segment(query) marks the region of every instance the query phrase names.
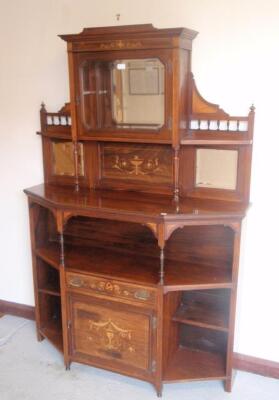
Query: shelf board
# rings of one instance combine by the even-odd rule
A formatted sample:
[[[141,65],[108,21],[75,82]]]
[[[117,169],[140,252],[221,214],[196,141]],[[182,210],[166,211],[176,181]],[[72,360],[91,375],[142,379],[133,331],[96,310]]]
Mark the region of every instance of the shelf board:
[[[181,142],[182,145],[188,145],[190,146],[195,145],[199,146],[200,145],[214,146],[219,145],[229,145],[227,146],[236,145],[250,145],[253,143],[252,140],[248,140],[226,139],[182,139]]]
[[[165,383],[169,382],[178,382],[200,380],[222,380],[226,379],[225,366],[225,357],[221,354],[214,353],[196,350],[188,348],[181,348],[176,351],[171,359],[163,376],[163,380]]]
[[[141,193],[130,191],[100,189],[90,190],[87,188],[81,188],[78,192],[74,190],[72,186],[66,186],[46,184],[43,184],[23,190],[29,197],[37,201],[42,201],[46,207],[69,209],[75,214],[79,215],[80,211],[96,218],[106,218],[121,221],[125,221],[141,223],[152,222],[157,223],[182,221],[186,224],[194,224],[200,221],[206,221],[214,219],[235,218],[243,218],[246,214],[248,204],[223,200],[219,200],[195,198],[181,198],[179,201],[179,212],[177,209],[177,204],[173,200],[173,196],[157,194]]]
[[[184,290],[211,289],[232,288],[232,278],[229,269],[207,265],[189,263],[175,262],[167,262],[166,264],[164,280],[164,293],[171,291]]]
[[[184,323],[189,325],[221,331],[228,332],[228,317],[219,309],[212,307],[208,307],[206,303],[190,303],[190,302],[180,306],[173,317],[173,321]]]
[[[160,268],[160,262],[158,258],[143,256],[137,254],[125,253],[122,248],[113,250],[104,248],[71,246],[65,244],[65,266],[66,270],[71,271],[99,275],[103,277],[109,276],[115,279],[142,284],[147,284],[155,286],[160,284],[159,272]],[[232,284],[230,272],[228,269],[183,262],[175,262],[170,260],[166,260],[165,265],[164,288],[165,293],[169,291],[201,289],[226,288],[231,288]],[[59,247],[58,243],[49,243],[45,247],[41,247],[36,250],[36,254],[55,268],[59,269]]]
[[[45,246],[38,247],[35,251],[35,254],[43,260],[53,267],[58,270],[60,269],[60,249],[58,243],[52,242],[53,243],[50,242]]]
[[[56,320],[58,321],[50,320],[52,321],[48,321],[47,325],[44,326],[39,329],[40,333],[46,338],[61,352],[63,352],[63,339],[62,332],[61,321]]]
[[[71,138],[71,130],[69,130],[69,133],[62,132],[58,130],[45,132],[44,133],[40,132],[37,132],[38,136],[39,135],[53,139],[64,139],[69,141],[73,140]]]
[[[61,296],[60,291],[58,286],[50,282],[48,282],[48,283],[43,286],[45,287],[39,287],[38,290],[39,292],[44,293],[45,293],[56,296]]]

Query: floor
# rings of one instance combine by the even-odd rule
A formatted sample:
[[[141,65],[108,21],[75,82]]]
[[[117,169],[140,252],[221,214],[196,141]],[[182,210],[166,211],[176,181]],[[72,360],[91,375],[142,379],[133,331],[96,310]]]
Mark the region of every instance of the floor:
[[[157,398],[155,392],[150,384],[116,374],[73,363],[70,371],[65,371],[61,354],[46,340],[40,343],[36,341],[34,322],[11,316],[3,316],[0,320],[0,400],[7,400],[116,400],[128,399],[135,400],[153,400]],[[237,372],[232,394],[225,393],[221,382],[201,382],[165,385],[163,393],[163,400],[218,400],[279,400],[279,380],[264,377],[243,372]]]

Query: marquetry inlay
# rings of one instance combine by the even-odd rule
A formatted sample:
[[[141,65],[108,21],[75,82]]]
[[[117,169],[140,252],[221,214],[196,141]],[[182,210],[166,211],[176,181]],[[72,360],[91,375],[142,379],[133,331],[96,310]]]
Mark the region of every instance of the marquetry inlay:
[[[150,159],[146,159],[142,158],[135,154],[132,158],[124,158],[117,155],[115,157],[115,161],[111,168],[117,169],[121,171],[126,174],[133,175],[145,175],[152,174],[161,170],[158,158]]]
[[[80,289],[85,289],[93,292],[98,294],[136,301],[145,302],[153,305],[156,301],[156,296],[155,292],[152,288],[147,289],[141,286],[122,283],[112,280],[106,280],[95,277],[82,275],[78,275],[68,274],[67,279],[68,287],[75,290]]]
[[[130,41],[116,40],[118,41],[114,41],[106,43],[102,43],[99,45],[100,49],[104,50],[123,49],[125,48],[130,49],[135,49],[140,48],[143,46],[141,42],[139,41]]]
[[[124,329],[116,324],[115,322],[110,319],[106,320],[108,321],[102,322],[96,322],[92,320],[88,321],[90,331],[94,331],[94,333],[98,335],[100,342],[105,349],[112,351],[117,351],[122,352],[124,351],[135,352],[135,347],[131,344],[132,336],[132,331],[130,330]],[[91,337],[89,335],[88,339],[89,341]]]

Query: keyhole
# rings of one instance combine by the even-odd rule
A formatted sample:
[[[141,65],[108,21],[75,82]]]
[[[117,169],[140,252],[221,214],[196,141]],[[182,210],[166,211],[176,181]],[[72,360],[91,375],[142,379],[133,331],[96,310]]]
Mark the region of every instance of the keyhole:
[[[116,14],[116,18],[118,22],[120,19],[120,14],[118,14],[120,13]]]

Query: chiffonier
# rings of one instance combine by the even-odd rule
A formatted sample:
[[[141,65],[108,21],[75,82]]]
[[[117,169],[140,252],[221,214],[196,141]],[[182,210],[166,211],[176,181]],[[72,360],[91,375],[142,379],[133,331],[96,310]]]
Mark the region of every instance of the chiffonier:
[[[43,104],[40,111],[44,172],[44,183],[25,190],[29,203],[37,333],[39,341],[46,338],[62,352],[66,368],[73,362],[84,363],[144,380],[153,384],[159,397],[164,383],[198,380],[222,380],[226,391],[232,390],[232,361],[241,225],[249,204],[249,196],[254,110],[252,105],[248,116],[232,117],[215,104],[206,101],[198,92],[191,70],[192,41],[198,33],[186,28],[158,29],[148,24],[84,29],[81,33],[59,36],[67,42],[70,86],[70,100],[59,112],[48,112]]]

